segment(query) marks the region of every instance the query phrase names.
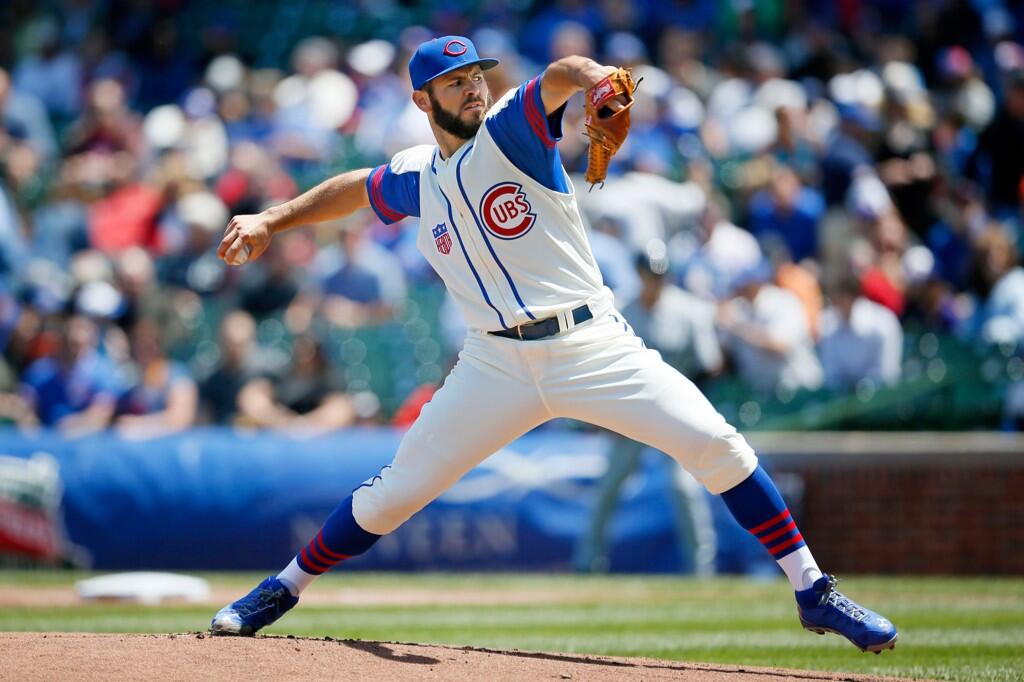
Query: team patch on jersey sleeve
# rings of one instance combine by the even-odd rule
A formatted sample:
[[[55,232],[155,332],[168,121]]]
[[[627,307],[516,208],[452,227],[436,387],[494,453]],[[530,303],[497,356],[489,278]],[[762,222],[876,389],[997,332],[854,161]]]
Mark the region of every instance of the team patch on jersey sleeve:
[[[451,252],[452,242],[451,236],[445,223],[438,223],[432,230],[432,234],[434,238],[437,249],[442,255],[447,255]]]
[[[536,215],[529,200],[521,184],[507,181],[493,186],[485,192],[480,204],[480,216],[487,230],[495,237],[507,240],[516,239],[525,235],[533,226],[536,221]]]

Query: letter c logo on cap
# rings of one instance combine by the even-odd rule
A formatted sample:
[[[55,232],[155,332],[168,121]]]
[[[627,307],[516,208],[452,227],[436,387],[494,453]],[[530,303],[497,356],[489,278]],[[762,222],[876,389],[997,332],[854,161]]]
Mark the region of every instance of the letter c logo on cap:
[[[453,39],[447,42],[444,48],[443,53],[446,55],[455,57],[460,56],[467,51],[467,46],[462,41]]]

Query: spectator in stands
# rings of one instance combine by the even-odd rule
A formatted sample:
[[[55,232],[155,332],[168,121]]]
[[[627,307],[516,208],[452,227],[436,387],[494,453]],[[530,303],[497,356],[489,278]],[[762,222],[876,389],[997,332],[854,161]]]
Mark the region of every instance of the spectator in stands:
[[[594,224],[612,219],[619,228],[620,240],[626,243],[627,252],[642,251],[651,239],[666,240],[676,232],[694,228],[706,209],[707,200],[703,189],[694,182],[679,183],[655,174],[643,172],[628,172],[621,176],[609,178],[600,192],[580,193],[581,208]],[[583,178],[574,181],[577,187],[586,185]]]
[[[980,236],[975,246],[975,271],[981,300],[974,324],[980,339],[986,343],[997,343],[1018,344],[1024,342],[1024,269],[1017,264],[1017,257],[1010,241],[1000,226],[993,226]]]
[[[771,283],[773,269],[766,260],[736,277],[733,286],[737,296],[718,305],[716,321],[723,334],[723,343],[736,365],[740,378],[757,390],[770,392],[778,388],[790,391],[802,389],[817,390],[823,382],[822,369],[815,353],[805,310],[796,295]]]
[[[78,113],[81,99],[81,64],[77,55],[71,50],[62,49],[59,27],[54,19],[46,17],[33,22],[26,34],[29,52],[18,64],[13,73],[15,84],[18,89],[38,97],[52,116],[66,121]]]
[[[665,244],[659,241],[649,243],[646,252],[636,256],[635,265],[641,284],[639,295],[622,309],[622,313],[637,335],[662,354],[665,360],[680,370],[693,381],[721,372],[723,361],[722,354],[715,328],[715,304],[682,289],[667,281],[667,272],[670,265]]]
[[[193,80],[198,64],[190,42],[180,38],[180,30],[174,17],[147,9],[139,11],[149,16],[121,19],[125,23],[132,23],[135,30],[145,26],[146,32],[140,38],[135,50],[139,74],[136,98],[139,105],[147,109],[160,104],[177,100]]]
[[[25,264],[25,260],[28,254],[28,245],[22,233],[21,219],[18,213],[17,207],[0,175],[0,277],[5,276],[10,277],[21,270]],[[2,132],[0,132],[0,152],[3,152],[3,144]]]
[[[249,141],[241,141],[232,150],[228,167],[214,185],[215,192],[230,209],[231,214],[256,213],[263,209],[267,203],[289,200],[298,193],[295,181],[283,171],[278,160],[265,149]]]
[[[114,260],[115,281],[124,301],[123,313],[117,322],[124,328],[129,330],[136,321],[145,318],[153,319],[159,327],[162,347],[170,353],[181,347],[191,347],[194,343],[192,336],[197,317],[200,313],[202,304],[200,298],[191,290],[162,286],[156,278],[155,264],[149,253],[140,247],[133,247],[118,254]]]
[[[159,328],[155,320],[141,317],[132,327],[130,336],[131,358],[130,387],[119,400],[115,427],[123,436],[131,438],[149,438],[167,435],[186,429],[194,423],[197,411],[198,395],[196,384],[189,374],[186,367],[168,358],[162,347]]]
[[[640,288],[640,280],[627,250],[623,248],[623,226],[620,221],[610,217],[595,220],[588,235],[594,257],[601,272],[605,285],[611,289],[615,297],[616,306],[621,310],[634,300]]]
[[[795,172],[787,166],[782,166],[775,171],[769,187],[754,194],[749,204],[749,230],[762,241],[769,236],[778,236],[786,246],[793,260],[797,262],[817,255],[817,235],[818,225],[825,211],[824,200],[820,193],[812,188],[804,186]]]
[[[23,304],[17,304],[12,296],[5,305],[6,313],[4,325],[3,356],[8,365],[15,373],[15,378],[22,377],[29,366],[37,360],[55,354],[58,347],[58,338],[55,330],[46,328],[47,312],[35,306],[31,300]],[[7,297],[0,294],[0,299]],[[60,319],[54,316],[55,321]]]
[[[163,282],[190,289],[204,295],[214,294],[220,289],[226,276],[226,269],[222,261],[217,259],[214,248],[228,220],[228,212],[220,198],[209,192],[201,191],[187,194],[179,199],[175,207],[176,220],[181,223],[186,235],[185,242],[180,250],[163,258],[160,263],[160,277]]]
[[[322,345],[309,333],[296,336],[291,356],[291,365],[279,377],[266,374],[250,380],[243,386],[238,396],[239,422],[263,428],[313,435],[343,428],[352,424],[357,416],[352,401],[344,391],[342,380],[327,362]]]
[[[826,289],[830,303],[821,316],[821,337],[818,346],[824,373],[826,387],[836,390],[849,390],[861,386],[865,381],[875,388],[896,384],[900,378],[903,343],[903,333],[898,318],[888,309],[861,296],[859,280],[854,276],[850,274],[835,279]]]
[[[243,385],[259,375],[273,375],[284,367],[284,359],[272,352],[261,348],[256,342],[256,326],[251,316],[243,311],[232,311],[224,318],[219,329],[220,356],[217,364],[200,383],[200,395],[207,418],[217,424],[231,424],[237,411],[238,395]]]
[[[755,237],[729,220],[726,213],[727,209],[722,199],[713,196],[708,199],[697,229],[691,233],[681,233],[669,242],[670,251],[680,267],[684,288],[705,298],[721,299],[729,296],[732,283],[740,274],[758,265],[763,259],[762,250]]]
[[[0,351],[4,351],[0,358],[0,425],[13,424],[22,428],[30,428],[38,425],[38,421],[29,403],[16,392],[19,372],[13,357],[7,358],[10,349],[11,341],[16,339],[22,311],[13,296],[0,281]],[[17,352],[9,354],[14,356]]]
[[[114,154],[118,152],[127,152],[137,158],[142,148],[141,119],[127,107],[124,90],[120,83],[113,79],[102,79],[92,84],[89,89],[85,108],[79,118],[71,124],[64,136],[64,147],[67,154],[95,153],[100,154]]]
[[[60,179],[51,187],[48,201],[26,216],[26,223],[30,226],[31,240],[31,258],[35,260],[48,260],[61,267],[66,267],[75,252],[89,247],[88,222],[88,208],[76,195],[80,189],[65,176]]]
[[[67,320],[60,336],[60,346],[57,355],[39,359],[28,367],[22,379],[21,394],[34,409],[42,425],[56,428],[68,435],[79,435],[107,428],[114,416],[117,401],[124,391],[124,384],[118,367],[98,351],[98,330],[95,321],[80,315],[74,315]]]
[[[965,179],[946,192],[937,192],[934,202],[938,219],[930,228],[927,234],[927,244],[935,258],[936,276],[960,290],[964,289],[968,282],[972,254],[970,241],[982,231],[987,223],[988,218],[980,188]]]
[[[854,171],[859,167],[872,165],[872,149],[881,126],[877,116],[864,106],[857,104],[843,104],[839,106],[840,113],[840,126],[829,140],[822,161],[822,188],[826,202],[831,205],[842,202],[853,179]]]
[[[156,220],[162,208],[162,197],[157,188],[139,179],[139,164],[137,159],[127,152],[83,154],[73,157],[71,168],[75,169],[77,182],[94,192],[98,189],[104,194],[89,210],[89,242],[94,247],[109,254],[134,246],[154,248],[156,240]]]
[[[274,97],[277,107],[273,118],[274,133],[270,142],[289,168],[300,172],[307,164],[324,160],[336,144],[338,128],[347,121],[354,109],[358,92],[350,79],[336,69],[339,57],[337,47],[324,37],[307,37],[295,47],[291,62],[296,72],[280,83],[274,90]]]
[[[863,222],[867,244],[869,245],[870,261],[861,265],[861,284],[863,293],[866,297],[887,307],[898,316],[903,315],[906,305],[906,298],[908,282],[908,272],[904,259],[909,241],[906,225],[899,213],[893,208]]]
[[[294,232],[281,235],[281,239],[275,241],[261,259],[244,272],[239,287],[239,301],[240,307],[258,319],[283,313],[299,294],[300,283],[295,264],[288,254],[289,248],[294,244],[298,244],[304,238],[301,233]]]
[[[808,117],[806,95],[801,86],[793,81],[778,81],[783,84],[781,96],[775,103],[775,116],[778,127],[778,138],[771,151],[776,161],[794,170],[805,186],[818,186],[819,165],[816,150],[808,135],[807,124]]]
[[[1024,69],[1019,69],[1012,74],[1003,105],[993,120],[980,135],[978,142],[978,164],[981,174],[981,185],[986,187],[995,213],[1007,212],[1015,208],[1018,202],[1018,189],[1024,176]]]
[[[223,122],[217,114],[216,105],[216,97],[212,91],[204,87],[198,87],[187,93],[183,99],[182,108],[186,124],[183,135],[177,146],[185,158],[185,166],[190,177],[209,182],[220,175],[227,167],[230,153],[227,133]]]
[[[781,247],[773,252],[769,252],[769,257],[775,269],[775,285],[794,294],[799,300],[805,311],[809,331],[813,339],[818,339],[821,313],[824,305],[822,292],[819,280],[820,270],[816,261],[811,259],[806,260],[799,264],[791,261],[786,247]]]
[[[0,67],[0,129],[5,130],[9,136],[26,140],[42,161],[47,164],[55,159],[57,152],[57,146],[55,136],[44,106],[35,95],[17,90],[13,87],[8,72]]]
[[[11,425],[24,430],[39,427],[39,422],[28,401],[21,395],[11,390],[10,382],[5,379],[0,381],[0,427]],[[6,371],[5,367],[0,369]]]
[[[400,261],[386,249],[368,238],[367,225],[349,220],[339,226],[338,248],[318,253],[316,267],[327,274],[321,278],[320,287],[323,298],[323,313],[334,325],[352,327],[381,322],[392,318],[404,302],[406,295],[406,285]]]

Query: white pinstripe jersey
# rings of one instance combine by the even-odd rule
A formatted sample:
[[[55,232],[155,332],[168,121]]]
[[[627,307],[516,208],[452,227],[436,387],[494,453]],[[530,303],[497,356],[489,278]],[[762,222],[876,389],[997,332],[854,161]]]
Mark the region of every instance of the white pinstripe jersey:
[[[367,181],[372,204],[380,217],[388,222],[405,216],[392,206],[403,200],[389,200],[384,185],[387,175],[417,174],[418,182],[405,183],[411,188],[418,184],[418,197],[405,197],[406,205],[418,203],[420,222],[417,244],[419,249],[442,279],[471,328],[492,331],[550,317],[589,301],[596,312],[611,306],[611,294],[604,285],[582,223],[571,184],[565,176],[566,193],[547,187],[515,164],[502,152],[487,123],[447,160],[436,146],[422,145],[396,153],[389,165],[376,168]],[[530,128],[552,149],[555,141],[541,112],[537,110],[539,83],[536,79],[502,97],[487,113],[487,119],[501,113],[518,91],[530,104],[521,109]]]

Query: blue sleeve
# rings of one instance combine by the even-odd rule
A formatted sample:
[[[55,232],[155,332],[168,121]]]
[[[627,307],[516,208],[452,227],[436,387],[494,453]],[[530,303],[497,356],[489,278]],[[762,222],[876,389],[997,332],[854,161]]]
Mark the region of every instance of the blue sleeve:
[[[101,395],[106,395],[118,398],[128,391],[129,387],[123,372],[111,360],[100,356],[90,368],[89,377],[93,387],[92,400]]]
[[[504,154],[515,166],[546,187],[563,192],[569,192],[556,143],[561,137],[561,123],[565,105],[546,116],[540,86],[541,75],[521,85],[503,107],[488,117],[486,124],[493,139]]]
[[[419,191],[419,171],[394,172],[390,164],[375,167],[367,179],[367,190],[371,207],[383,223],[390,224],[401,220],[408,216],[420,216]]]

